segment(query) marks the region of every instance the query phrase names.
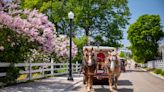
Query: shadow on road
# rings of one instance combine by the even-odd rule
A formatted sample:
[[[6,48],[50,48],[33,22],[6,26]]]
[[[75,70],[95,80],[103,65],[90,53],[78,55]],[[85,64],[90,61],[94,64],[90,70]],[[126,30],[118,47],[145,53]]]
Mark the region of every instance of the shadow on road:
[[[64,90],[64,88],[68,88],[70,84],[71,85],[73,84],[66,82],[68,83],[63,83],[59,81],[53,81],[55,82],[51,81],[53,82],[31,82],[27,83],[17,84],[13,86],[9,86],[2,89],[0,89],[0,92],[60,92]]]
[[[125,88],[121,86],[131,86],[134,84],[130,81],[128,80],[119,80],[118,83],[118,88],[117,92],[133,92],[133,89],[131,88]],[[108,81],[109,80],[100,80],[102,81],[98,81],[93,85],[96,86],[101,86],[98,88],[94,88],[95,92],[109,92]]]
[[[109,92],[109,88],[103,87],[105,86],[101,85],[101,88],[97,88],[93,89],[96,90],[93,92]],[[133,92],[133,89],[129,88],[118,88],[117,92]]]
[[[133,85],[131,81],[127,80],[119,80],[118,82],[118,86],[121,86],[119,85],[124,86],[132,86]],[[94,85],[108,85],[108,79],[104,79],[106,80],[98,80],[94,81]]]
[[[118,92],[133,92],[133,89],[129,88],[122,88],[118,89]]]
[[[73,91],[74,92],[78,92],[80,90],[78,89],[82,89],[84,87],[85,89],[85,86],[83,85],[79,86],[78,86],[72,89]],[[84,90],[84,92],[85,92],[85,91]]]
[[[127,80],[119,80],[118,82],[118,86],[132,86],[133,85],[131,81]]]
[[[118,83],[118,90],[115,92],[132,92],[135,90],[132,88],[133,84],[131,81],[127,80],[119,80]],[[97,81],[96,84],[93,85],[93,89],[94,91],[92,92],[109,92],[109,90],[108,81],[106,80],[100,80],[102,81]],[[78,86],[73,89],[73,92],[86,92],[86,88],[83,84],[79,86]]]
[[[105,86],[101,85],[101,88],[97,88],[93,90],[95,90],[95,92],[109,92],[109,89],[104,87]]]

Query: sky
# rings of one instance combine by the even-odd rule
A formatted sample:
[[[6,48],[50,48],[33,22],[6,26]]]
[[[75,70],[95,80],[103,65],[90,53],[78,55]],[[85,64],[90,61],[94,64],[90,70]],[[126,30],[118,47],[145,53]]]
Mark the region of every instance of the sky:
[[[128,0],[128,6],[130,10],[131,14],[131,19],[129,21],[130,24],[134,23],[138,18],[140,16],[144,14],[156,14],[160,15],[161,19],[161,25],[164,26],[164,0]],[[122,40],[122,45],[123,43],[125,47],[130,45],[130,43],[127,39],[127,31],[129,27],[129,24],[124,31],[124,40]],[[160,42],[164,43],[164,39],[163,41]],[[163,29],[164,31],[164,28]]]

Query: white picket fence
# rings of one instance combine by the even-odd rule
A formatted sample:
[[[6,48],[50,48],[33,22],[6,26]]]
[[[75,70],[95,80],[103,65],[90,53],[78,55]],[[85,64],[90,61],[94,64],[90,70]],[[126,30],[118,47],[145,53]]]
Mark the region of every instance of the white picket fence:
[[[25,69],[26,70],[21,70],[20,73],[21,75],[25,74],[23,75],[27,75],[27,77],[25,79],[17,80],[17,82],[24,82],[30,80],[41,78],[43,78],[49,76],[59,75],[68,74],[68,67],[69,63],[18,63],[13,66],[18,67],[22,67],[20,68],[24,67]],[[80,68],[80,65],[77,61],[76,63],[72,63],[72,72],[75,73],[79,72]],[[9,67],[10,63],[0,63],[0,68]],[[6,76],[6,72],[1,72],[0,75],[0,77],[2,77]],[[33,74],[37,74],[35,73],[39,73],[40,76],[34,77],[33,78]],[[37,69],[33,70],[35,69],[32,67],[37,67]],[[59,72],[54,72],[56,71],[61,71]]]
[[[151,68],[164,69],[164,60],[154,60],[152,61],[148,61],[147,66],[147,67]]]

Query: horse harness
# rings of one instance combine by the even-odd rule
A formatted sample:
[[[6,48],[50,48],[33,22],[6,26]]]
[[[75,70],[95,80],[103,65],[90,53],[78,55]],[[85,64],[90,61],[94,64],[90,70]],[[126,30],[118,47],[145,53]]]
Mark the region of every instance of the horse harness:
[[[106,66],[109,68],[110,68],[111,62],[111,61],[115,61],[115,68],[120,67],[119,60],[118,62],[118,58],[117,55],[115,59],[112,57],[108,57],[107,60],[108,61]]]

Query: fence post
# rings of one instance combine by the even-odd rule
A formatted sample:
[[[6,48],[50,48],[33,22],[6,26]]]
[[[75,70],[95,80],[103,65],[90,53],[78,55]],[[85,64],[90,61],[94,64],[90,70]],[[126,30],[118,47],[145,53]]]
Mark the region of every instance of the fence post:
[[[42,72],[42,75],[43,79],[45,74],[44,73],[44,68],[45,64],[43,63],[41,68]]]
[[[162,59],[164,62],[164,47],[162,47]]]
[[[29,60],[29,80],[32,80],[32,69],[31,60]]]
[[[52,57],[51,59],[51,74],[53,77],[54,73],[54,64],[53,66],[54,61]]]
[[[76,74],[78,71],[78,61],[76,61]]]

